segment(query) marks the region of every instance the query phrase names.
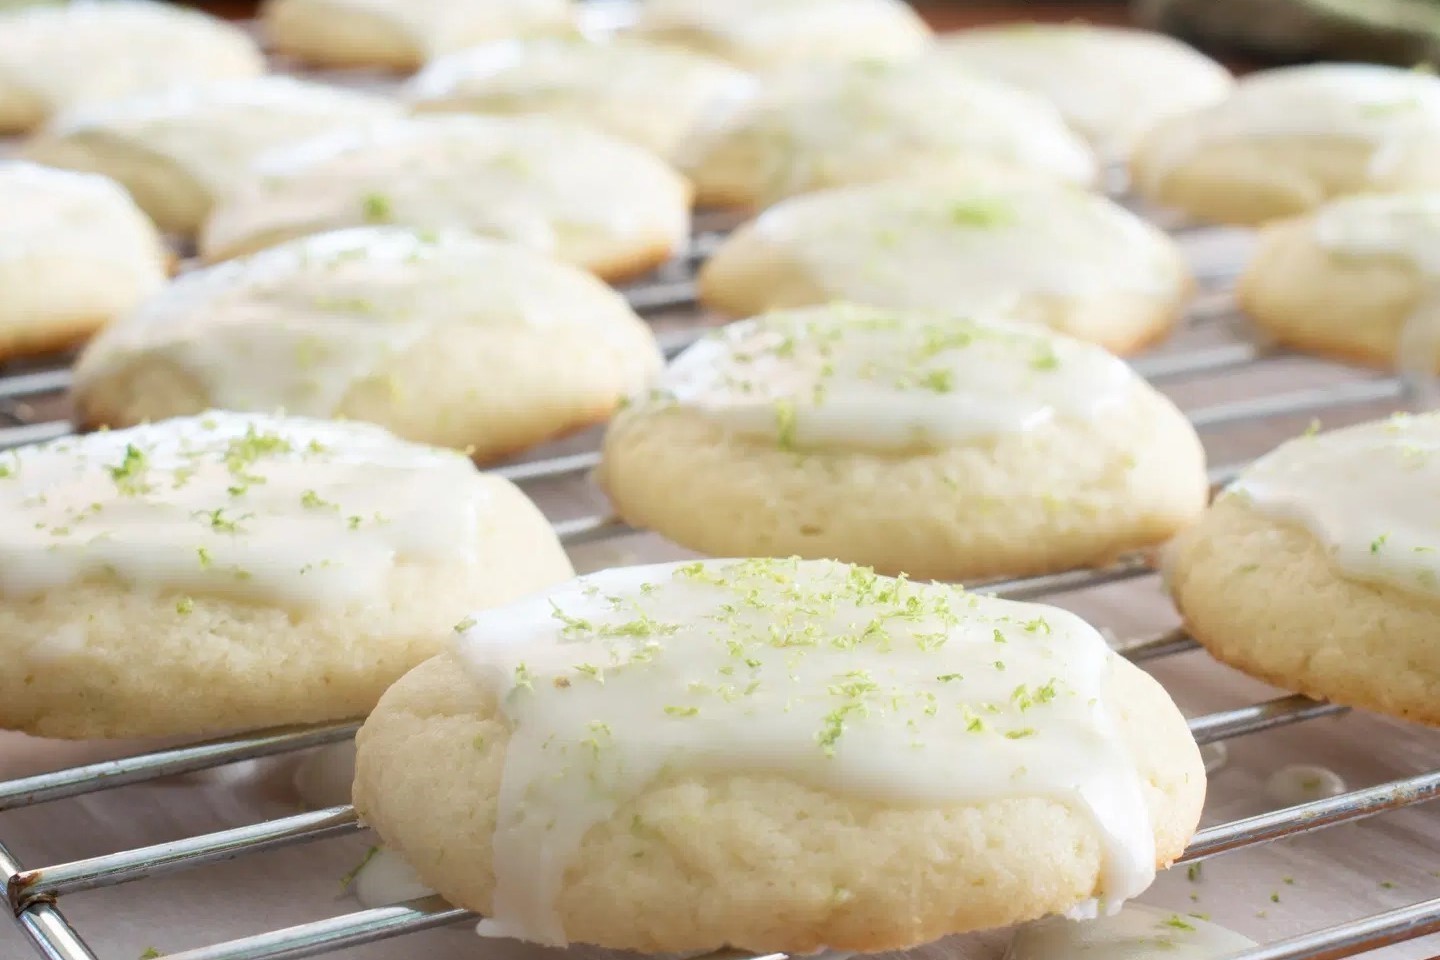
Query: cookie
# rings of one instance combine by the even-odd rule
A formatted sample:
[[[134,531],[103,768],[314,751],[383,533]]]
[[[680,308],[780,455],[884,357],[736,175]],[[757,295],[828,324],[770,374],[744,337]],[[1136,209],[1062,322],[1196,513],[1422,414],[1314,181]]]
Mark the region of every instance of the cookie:
[[[399,108],[391,100],[279,76],[180,88],[63,113],[22,148],[22,155],[48,165],[106,174],[121,183],[163,230],[185,235],[196,233],[218,197],[224,196],[249,179],[254,162],[267,151],[328,132],[398,116]]]
[[[1111,651],[1097,631],[1068,611],[971,595],[951,585],[920,585],[831,561],[731,560],[612,569],[467,619],[450,652],[421,665],[389,690],[358,735],[355,809],[431,888],[486,917],[479,932],[555,945],[578,942],[651,953],[736,948],[754,952],[877,951],[911,947],[949,934],[1122,901],[1139,893],[1181,852],[1198,819],[1206,782],[1197,749],[1179,712],[1158,683]]]
[[[1031,326],[865,307],[832,306],[769,314],[725,328],[679,355],[650,391],[618,414],[607,434],[597,477],[623,519],[706,554],[831,557],[920,578],[954,579],[1036,574],[1102,564],[1127,551],[1159,544],[1201,514],[1207,498],[1203,451],[1193,430],[1177,410],[1119,360],[1099,348]]]
[[[1440,726],[1440,647],[1432,641],[1440,616],[1440,530],[1430,506],[1440,475],[1440,414],[1394,418],[1291,440],[1247,469],[1197,524],[1178,539],[1166,559],[1166,580],[1191,634],[1217,658],[1267,682],[1319,698]]]
[[[918,61],[812,66],[769,79],[762,93],[699,130],[680,163],[695,184],[700,204],[761,207],[795,194],[831,187],[918,175],[964,179],[980,177],[1091,184],[1098,170],[1090,149],[1067,126],[1052,106],[1031,94],[974,75],[954,65],[931,59]]]
[[[486,461],[607,419],[624,397],[643,388],[663,363],[652,332],[620,295],[587,273],[517,246],[461,233],[428,234],[395,227],[362,227],[290,241],[247,258],[191,272],[112,326],[84,352],[76,368],[74,394],[79,417],[89,425],[121,426],[218,407],[374,422],[409,440],[466,450]]]
[[[49,737],[90,738],[200,734],[364,715],[392,681],[439,650],[447,629],[467,611],[510,600],[569,577],[570,565],[543,515],[514,487],[457,454],[402,442],[376,426],[211,412],[124,431],[102,432],[0,454],[0,657],[0,726]]]
[[[663,157],[673,157],[691,131],[704,116],[750,94],[753,82],[745,72],[708,56],[633,40],[599,41],[580,38],[541,38],[489,44],[433,61],[410,84],[408,97],[419,112],[439,111],[511,114],[543,114],[584,122],[642,146]]]
[[[124,314],[165,283],[169,256],[152,224],[118,185],[102,177],[56,170],[17,161],[0,162],[0,236],[0,360],[52,351],[75,345],[116,316]]]
[[[955,31],[940,38],[938,54],[974,71],[1041,96],[1055,105],[1070,125],[1106,157],[1124,158],[1147,129],[1167,116],[1212,105],[1229,95],[1234,79],[1223,66],[1184,43],[1161,33],[1071,22],[1063,24],[1010,24]]]
[[[1029,185],[963,185],[922,181],[871,184],[823,191],[783,201],[731,235],[703,267],[698,283],[705,304],[737,317],[776,309],[848,301],[889,308],[933,310],[1008,318],[1038,323],[1121,352],[1133,351],[1165,335],[1181,312],[1193,285],[1184,258],[1167,235],[1105,198],[1076,189]]]
[[[1139,142],[1130,164],[1134,186],[1145,198],[1202,219],[1237,224],[1254,224],[1307,211],[1332,198],[1363,192],[1393,192],[1440,187],[1440,79],[1429,73],[1369,64],[1323,64],[1266,70],[1241,79],[1230,97],[1216,105],[1161,121]]]
[[[613,280],[640,274],[669,258],[688,242],[690,189],[685,180],[652,154],[622,140],[564,121],[531,117],[434,116],[394,122],[320,138],[290,150],[270,154],[248,183],[218,204],[201,235],[201,253],[212,262],[261,249],[292,238],[350,226],[390,224],[426,229],[458,228],[517,242]]]
[[[46,4],[0,13],[0,134],[32,130],[58,111],[159,90],[175,85],[257,76],[265,71],[264,60],[256,45],[243,30],[214,17],[173,4],[134,0],[108,0],[101,2]]]
[[[931,39],[930,29],[908,4],[894,0],[728,0],[724,4],[708,0],[643,0],[634,30],[639,36],[720,57],[748,69],[767,70],[790,67],[798,63],[896,59],[916,56],[925,50]]]
[[[413,0],[267,0],[261,11],[262,22],[276,50],[311,64],[334,67],[376,67],[397,70],[414,70],[434,57],[492,40],[537,33],[573,29],[573,7],[569,0],[445,0],[441,2],[417,2]]]
[[[1440,301],[1435,298],[1440,271],[1440,192],[1357,196],[1334,201],[1307,215],[1268,225],[1261,232],[1258,247],[1240,282],[1238,297],[1243,308],[1268,335],[1282,343],[1304,350],[1342,359],[1433,374],[1440,365]]]

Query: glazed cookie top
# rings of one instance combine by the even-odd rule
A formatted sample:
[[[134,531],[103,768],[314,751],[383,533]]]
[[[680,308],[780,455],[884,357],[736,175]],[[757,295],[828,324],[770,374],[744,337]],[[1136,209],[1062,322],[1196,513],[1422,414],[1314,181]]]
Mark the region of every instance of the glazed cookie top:
[[[1118,290],[1173,297],[1185,282],[1180,258],[1166,235],[1106,198],[1075,189],[1026,186],[972,187],[920,182],[895,182],[826,191],[791,199],[765,212],[752,226],[755,240],[782,249],[833,299],[916,308],[988,313],[1008,311],[1023,297],[1036,295],[1083,296]]]
[[[60,114],[48,126],[40,141],[55,139],[92,140],[101,152],[107,143],[122,143],[171,160],[213,192],[228,191],[244,181],[253,163],[264,151],[345,127],[379,121],[399,115],[399,107],[387,99],[281,76],[270,76],[171,89],[163,92],[86,106]]]
[[[680,243],[688,233],[688,193],[682,179],[654,155],[623,141],[571,123],[531,117],[430,116],[321,137],[297,148],[270,154],[249,185],[218,208],[207,225],[202,246],[210,256],[259,236],[275,234],[280,238],[346,226],[392,223],[428,228],[463,227],[554,253],[567,235],[652,236],[658,229]]]
[[[581,38],[552,37],[496,42],[432,61],[410,84],[410,98],[419,110],[472,110],[477,112],[536,113],[568,117],[596,125],[664,155],[670,153],[705,111],[750,94],[753,84],[748,75],[724,62],[681,49],[628,40],[602,42]]]
[[[122,257],[144,272],[154,274],[156,284],[162,281],[166,254],[160,238],[149,221],[119,185],[105,177],[50,168],[19,161],[0,161],[0,244],[0,261],[24,261],[39,254],[73,256],[87,254],[113,261]]]
[[[0,596],[26,597],[89,578],[108,577],[142,590],[190,591],[303,608],[340,605],[378,593],[392,567],[408,562],[478,563],[484,511],[498,480],[479,474],[464,456],[400,441],[380,428],[367,425],[217,412],[119,431],[101,432],[0,453]]]
[[[907,4],[893,0],[728,0],[722,4],[709,0],[643,0],[636,29],[639,34],[674,41],[709,52],[746,67],[766,69],[788,66],[809,60],[889,59],[920,54],[930,40],[930,30]]]
[[[1387,195],[1364,195],[1337,200],[1319,209],[1312,220],[1312,235],[1316,243],[1331,253],[1359,256],[1397,256],[1409,260],[1428,274],[1440,273],[1440,192]]]
[[[1086,145],[1070,131],[1053,107],[1042,99],[935,59],[894,63],[871,62],[814,66],[787,72],[773,80],[765,92],[701,135],[687,160],[702,168],[711,152],[738,144],[754,145],[770,181],[767,191],[777,198],[812,189],[817,183],[870,181],[896,175],[896,158],[915,156],[960,158],[973,157],[1015,169],[1017,176],[1026,174],[1063,182],[1090,184],[1096,176],[1096,162]]]
[[[143,0],[109,0],[93,2],[44,5],[0,15],[0,88],[15,87],[42,101],[49,110],[162,89],[173,84],[253,76],[263,73],[264,61],[257,47],[244,31],[216,18],[177,6]]]
[[[553,944],[567,940],[554,904],[565,872],[587,831],[664,775],[755,774],[785,776],[828,791],[909,805],[958,805],[1037,796],[1070,806],[1093,821],[1103,852],[1101,897],[1111,905],[1142,892],[1154,877],[1155,843],[1136,763],[1120,736],[1105,692],[1115,656],[1095,630],[1068,611],[971,595],[947,584],[918,585],[831,561],[742,560],[612,569],[468,619],[458,626],[457,653],[476,681],[496,698],[512,729],[505,756],[494,845],[495,895],[483,932]]]
[[[1392,158],[1386,153],[1416,140],[1440,140],[1440,78],[1428,73],[1370,64],[1338,63],[1279,68],[1252,74],[1239,81],[1230,97],[1213,106],[1174,119],[1161,126],[1147,142],[1146,174],[1156,181],[1208,145],[1239,140],[1292,137],[1341,138],[1370,144],[1376,150],[1371,160],[1372,172],[1381,175]]]
[[[626,337],[632,343],[642,323],[621,296],[588,273],[516,246],[459,232],[432,233],[393,227],[364,227],[301,238],[248,257],[187,274],[107,329],[85,350],[75,373],[80,390],[143,356],[169,362],[205,384],[210,403],[231,410],[284,410],[304,415],[332,416],[354,384],[376,375],[386,361],[440,328],[466,324],[550,330],[563,338],[581,330],[591,340]]]
[[[1034,328],[999,322],[902,313],[855,306],[834,306],[773,313],[727,326],[686,350],[670,365],[653,392],[621,416],[628,416],[636,409],[690,409],[732,430],[795,450],[846,449],[897,451],[961,445],[995,435],[1023,432],[1058,419],[1090,419],[1126,401],[1138,379],[1126,364],[1097,347]]]
[[[1440,413],[1411,416],[1398,414],[1389,419],[1294,439],[1249,467],[1226,493],[1266,516],[1302,525],[1331,550],[1337,567],[1348,576],[1434,597],[1440,593],[1440,517],[1433,508],[1434,492],[1440,485]]]
[[[417,48],[430,54],[447,52],[456,46],[456,39],[472,42],[550,29],[565,29],[573,26],[573,8],[570,0],[271,0],[269,7],[314,8],[316,17],[335,18],[347,11],[378,19],[407,37]],[[267,10],[267,18],[277,16],[273,10]]]

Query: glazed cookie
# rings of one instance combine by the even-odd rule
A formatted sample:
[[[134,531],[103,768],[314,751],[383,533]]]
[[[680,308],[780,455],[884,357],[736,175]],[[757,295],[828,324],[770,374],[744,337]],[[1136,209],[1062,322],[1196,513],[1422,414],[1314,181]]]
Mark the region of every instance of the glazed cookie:
[[[1178,316],[1192,287],[1188,269],[1176,245],[1163,233],[1107,199],[1077,189],[1039,185],[964,186],[920,181],[882,183],[824,191],[784,201],[730,235],[701,270],[699,286],[705,304],[740,317],[774,309],[847,301],[891,308],[948,311],[1036,322],[1124,353],[1163,337]]]
[[[102,177],[55,170],[21,162],[0,162],[0,290],[0,360],[61,349],[76,343],[165,284],[168,255],[152,224],[118,185]]]
[[[264,59],[255,44],[243,30],[211,16],[173,4],[134,0],[108,0],[101,2],[46,4],[0,14],[0,133],[14,133],[37,127],[53,114],[72,107],[156,91],[174,85],[256,76],[264,72]]]
[[[202,233],[201,251],[212,262],[261,249],[295,237],[363,224],[394,224],[426,229],[461,228],[518,242],[611,279],[637,275],[669,258],[688,241],[690,186],[665,163],[637,146],[575,124],[545,118],[440,116],[404,120],[320,138],[292,150],[273,153],[257,168],[249,184],[218,205]]]
[[[76,369],[74,390],[78,413],[86,424],[120,426],[218,407],[377,422],[406,439],[469,450],[477,459],[488,460],[607,419],[623,397],[643,388],[663,363],[651,331],[619,295],[593,276],[520,247],[466,234],[428,234],[392,227],[371,227],[301,238],[245,258],[188,274],[105,331],[83,354]]]
[[[401,442],[376,426],[214,413],[124,431],[102,432],[0,454],[0,660],[0,725],[42,736],[76,738],[189,735],[341,718],[366,714],[391,681],[438,651],[440,638],[463,612],[513,599],[571,576],[568,561],[542,515],[514,486],[478,471],[461,455]]]
[[[389,691],[358,735],[356,811],[446,899],[485,914],[479,932],[555,945],[578,942],[651,953],[733,948],[806,954],[825,948],[865,952],[908,948],[956,932],[1004,925],[1058,911],[1081,913],[1135,896],[1182,851],[1196,824],[1205,791],[1204,767],[1183,718],[1159,684],[1111,651],[1097,631],[1067,611],[967,594],[956,586],[895,580],[838,562],[789,560],[717,561],[612,569],[467,619],[450,651],[418,667]]]
[[[876,60],[912,57],[924,52],[931,38],[929,29],[908,4],[894,0],[728,0],[724,4],[708,0],[643,0],[635,31],[645,38],[714,55],[751,69],[764,70],[789,67],[802,62]]]
[[[792,195],[822,188],[916,175],[1021,179],[1090,184],[1097,177],[1094,156],[1048,103],[1027,93],[973,75],[956,66],[933,60],[819,66],[792,71],[773,79],[764,92],[699,132],[681,164],[694,180],[700,204],[758,207]]]
[[[571,0],[267,0],[262,9],[262,21],[278,51],[314,64],[339,67],[370,66],[399,70],[415,70],[433,57],[492,40],[522,35],[574,29]]]
[[[1075,23],[1059,24],[1026,23],[956,31],[941,38],[939,55],[992,78],[1025,89],[1052,102],[1074,129],[1106,157],[1125,157],[1145,130],[1167,116],[1212,105],[1228,96],[1234,81],[1225,67],[1180,41],[1156,32]]]
[[[955,579],[1034,574],[1102,564],[1125,552],[1161,543],[1204,511],[1207,494],[1203,450],[1183,416],[1121,361],[1093,346],[1029,326],[840,305],[777,313],[731,325],[680,354],[650,393],[620,412],[607,434],[598,478],[625,520],[707,554],[833,557],[919,578]]]
[[[1244,309],[1265,331],[1281,342],[1301,349],[1350,360],[1433,373],[1440,365],[1440,200],[1440,192],[1351,197],[1332,202],[1310,215],[1269,225],[1261,232],[1258,250],[1241,279],[1238,297]]]
[[[1141,140],[1132,159],[1132,178],[1138,190],[1149,199],[1204,219],[1239,224],[1253,224],[1306,211],[1334,197],[1363,192],[1391,192],[1440,187],[1440,79],[1432,74],[1368,64],[1327,64],[1272,69],[1241,79],[1230,97],[1211,107],[1166,119]]]
[[[1395,418],[1291,440],[1246,470],[1197,524],[1178,539],[1166,559],[1166,580],[1190,631],[1215,657],[1263,680],[1316,697],[1440,726],[1440,648],[1433,639],[1440,620],[1440,524],[1431,506],[1440,478],[1440,413]]]
[[[24,146],[23,155],[40,163],[105,174],[119,181],[163,230],[190,235],[199,229],[215,200],[249,180],[251,166],[266,151],[328,132],[398,116],[398,107],[390,100],[278,76],[183,88],[64,113]]]
[[[410,85],[410,98],[417,110],[514,114],[545,114],[585,122],[667,157],[672,156],[703,115],[748,95],[754,82],[743,72],[719,60],[686,51],[629,40],[601,42],[579,38],[540,38],[531,40],[498,42],[442,58],[427,66]]]

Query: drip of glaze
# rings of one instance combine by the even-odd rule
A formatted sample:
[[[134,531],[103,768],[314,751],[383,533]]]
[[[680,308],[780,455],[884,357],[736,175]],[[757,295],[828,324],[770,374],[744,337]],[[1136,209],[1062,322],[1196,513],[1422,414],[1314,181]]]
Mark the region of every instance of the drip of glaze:
[[[350,803],[354,777],[356,749],[353,740],[314,749],[302,757],[293,774],[294,787],[306,806],[312,809],[321,809]]]
[[[1130,902],[1112,916],[1080,921],[1052,918],[1025,925],[1015,932],[1003,960],[1154,960],[1161,957],[1171,960],[1209,960],[1226,957],[1256,945],[1253,940],[1202,919]]]
[[[353,878],[353,892],[363,906],[371,909],[433,895],[435,891],[425,886],[411,866],[395,852],[380,846],[365,861]]]
[[[1200,746],[1200,750],[1207,775],[1214,774],[1224,767],[1229,762],[1229,753],[1228,746],[1223,742],[1216,742]]]
[[[1278,769],[1268,777],[1264,786],[1264,795],[1281,808],[1294,806],[1339,795],[1347,790],[1346,782],[1335,771],[1322,766],[1306,764],[1291,764]]]

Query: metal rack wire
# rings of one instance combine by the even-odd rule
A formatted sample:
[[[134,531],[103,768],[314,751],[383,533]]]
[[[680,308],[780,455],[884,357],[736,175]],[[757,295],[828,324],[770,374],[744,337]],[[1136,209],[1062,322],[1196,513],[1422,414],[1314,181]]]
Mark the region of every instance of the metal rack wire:
[[[0,842],[0,870],[17,924],[42,956],[56,960],[86,960],[97,957],[61,911],[60,899],[77,892],[140,880],[277,848],[361,830],[351,807],[339,806],[69,862],[28,868]],[[266,731],[0,782],[0,812],[346,740],[356,732],[356,722]],[[173,960],[255,960],[311,956],[465,920],[473,915],[433,897],[349,914],[168,955]],[[1197,834],[1181,862],[1194,862],[1440,798],[1440,769],[1206,829]],[[1440,931],[1439,897],[1277,942],[1235,956],[1235,960],[1326,960],[1350,956]],[[1407,386],[1396,377],[1359,375],[1337,386],[1297,390],[1205,406],[1188,414],[1201,434],[1280,418],[1408,398]],[[62,436],[71,429],[57,412],[70,376],[64,368],[0,371],[0,449]],[[1294,695],[1195,718],[1189,724],[1198,742],[1215,743],[1343,712],[1343,708]],[[1201,375],[1230,374],[1283,360],[1283,355],[1247,341],[1143,357],[1134,367],[1159,385]],[[1155,572],[1149,558],[1135,554],[1103,568],[990,582],[975,588],[1011,598],[1028,599],[1139,578]],[[694,304],[693,267],[714,246],[714,234],[702,234],[691,253],[662,278],[626,292],[641,313],[671,311]],[[595,465],[599,454],[587,452],[535,459],[495,470],[521,485],[581,475]],[[1234,313],[1226,289],[1232,276],[1223,271],[1201,278],[1202,291],[1187,319],[1191,328],[1229,321]],[[554,523],[563,543],[573,546],[633,532],[614,517],[598,514]],[[1146,662],[1194,650],[1195,643],[1177,629],[1120,649],[1131,661]],[[1211,481],[1221,485],[1240,467],[1237,463],[1212,469]],[[696,335],[688,330],[669,339],[667,352],[674,353]],[[727,951],[706,960],[738,960],[745,955]]]

